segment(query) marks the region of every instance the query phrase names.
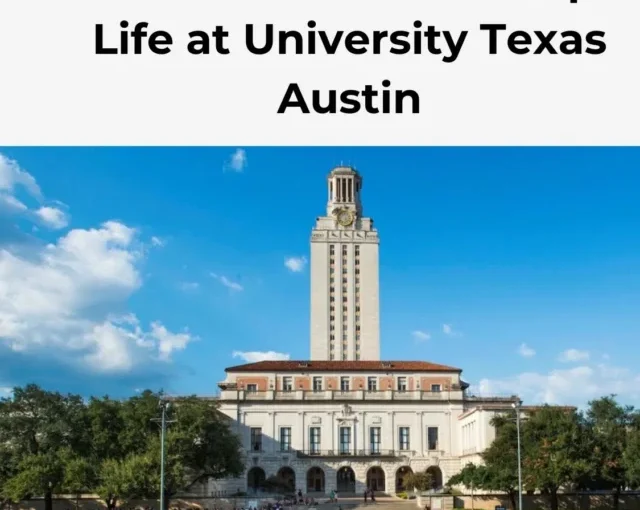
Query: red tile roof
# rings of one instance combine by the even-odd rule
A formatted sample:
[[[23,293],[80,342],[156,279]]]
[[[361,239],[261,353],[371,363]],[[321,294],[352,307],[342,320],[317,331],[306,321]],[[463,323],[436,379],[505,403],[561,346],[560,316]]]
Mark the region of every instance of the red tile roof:
[[[458,368],[422,361],[305,361],[286,360],[288,361],[263,361],[230,367],[224,371],[229,372],[339,372],[343,371],[356,372],[463,372]]]

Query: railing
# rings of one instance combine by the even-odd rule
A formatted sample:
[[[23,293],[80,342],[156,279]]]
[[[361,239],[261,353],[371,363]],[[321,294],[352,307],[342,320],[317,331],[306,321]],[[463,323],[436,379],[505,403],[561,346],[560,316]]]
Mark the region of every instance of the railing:
[[[409,401],[438,401],[461,400],[465,397],[461,390],[428,391],[414,390],[409,391],[395,390],[380,390],[376,391],[360,390],[343,391],[339,390],[305,390],[277,391],[273,390],[261,391],[249,391],[241,389],[228,389],[221,392],[221,400],[293,400],[298,401],[302,400],[319,401],[375,401],[386,400]]]
[[[413,456],[416,452],[412,450],[398,450],[376,449],[365,449],[331,450],[312,449],[310,450],[298,450],[297,453],[298,457],[392,457]]]

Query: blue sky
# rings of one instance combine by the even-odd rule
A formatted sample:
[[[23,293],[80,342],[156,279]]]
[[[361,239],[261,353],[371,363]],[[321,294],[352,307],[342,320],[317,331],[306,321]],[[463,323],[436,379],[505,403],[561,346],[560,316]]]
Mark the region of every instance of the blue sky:
[[[327,172],[340,162],[354,164],[364,176],[363,203],[365,214],[374,218],[380,234],[381,326],[382,357],[390,359],[420,359],[457,366],[478,393],[521,394],[528,402],[580,403],[608,392],[632,404],[639,401],[640,323],[640,149],[453,148],[12,148],[0,149],[0,353],[0,388],[33,381],[64,391],[126,395],[144,387],[163,388],[172,393],[214,394],[227,366],[244,362],[241,353],[276,353],[296,359],[309,356],[309,276],[308,272],[309,236],[315,217],[325,213]]]

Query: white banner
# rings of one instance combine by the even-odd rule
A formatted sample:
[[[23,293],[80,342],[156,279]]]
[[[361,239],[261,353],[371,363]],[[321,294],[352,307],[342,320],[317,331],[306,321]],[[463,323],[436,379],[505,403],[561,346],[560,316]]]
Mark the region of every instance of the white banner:
[[[272,1],[152,0],[9,0],[0,3],[0,92],[0,145],[551,145],[640,144],[639,0],[406,0],[399,2],[375,0]],[[334,106],[329,102],[331,91],[337,96]],[[270,34],[273,44],[264,48]]]

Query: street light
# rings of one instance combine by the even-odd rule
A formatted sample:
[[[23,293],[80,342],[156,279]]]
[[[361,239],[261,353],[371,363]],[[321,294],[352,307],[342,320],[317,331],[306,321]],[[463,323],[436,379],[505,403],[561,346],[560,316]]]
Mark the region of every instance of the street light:
[[[512,403],[512,407],[513,407],[516,413],[517,437],[517,451],[518,473],[518,510],[522,510],[522,481],[521,458],[521,449],[520,426],[520,418],[522,402],[519,398],[516,402]]]
[[[165,475],[164,471],[165,465],[165,443],[166,427],[168,423],[171,423],[176,420],[166,420],[166,414],[170,407],[170,402],[160,399],[158,405],[161,409],[161,420],[155,419],[151,421],[160,422],[161,430],[161,462],[160,485],[160,510],[165,510],[164,501],[164,497],[165,493],[164,488],[164,481]]]

